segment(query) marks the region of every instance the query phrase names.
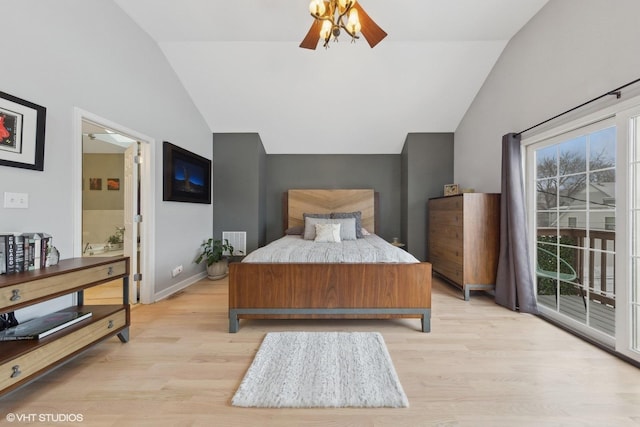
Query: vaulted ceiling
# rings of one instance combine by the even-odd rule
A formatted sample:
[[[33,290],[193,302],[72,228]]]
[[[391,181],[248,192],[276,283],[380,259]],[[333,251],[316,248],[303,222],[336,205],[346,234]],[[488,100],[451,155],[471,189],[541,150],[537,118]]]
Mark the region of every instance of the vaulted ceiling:
[[[326,50],[321,45],[314,51],[298,47],[312,23],[307,0],[114,0],[132,19],[156,41],[213,132],[258,132],[268,153],[386,154],[400,152],[408,132],[454,132],[508,41],[546,4],[548,0],[362,0],[360,4],[389,35],[372,50],[362,38],[353,45],[345,34]]]

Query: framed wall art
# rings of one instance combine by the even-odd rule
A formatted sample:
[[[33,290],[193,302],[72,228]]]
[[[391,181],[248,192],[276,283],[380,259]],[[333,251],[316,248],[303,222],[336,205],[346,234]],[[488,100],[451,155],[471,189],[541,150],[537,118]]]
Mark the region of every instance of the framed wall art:
[[[120,179],[118,178],[107,178],[107,190],[112,191],[119,191],[120,189]]]
[[[44,148],[46,113],[46,108],[0,91],[0,165],[43,171],[44,167]]]
[[[173,201],[197,203],[211,204],[211,180],[212,162],[210,160],[165,141],[163,144],[163,201]]]
[[[459,184],[448,184],[444,186],[444,196],[451,196],[460,194]]]
[[[92,190],[97,190],[101,191],[102,189],[102,178],[89,178],[89,189]]]

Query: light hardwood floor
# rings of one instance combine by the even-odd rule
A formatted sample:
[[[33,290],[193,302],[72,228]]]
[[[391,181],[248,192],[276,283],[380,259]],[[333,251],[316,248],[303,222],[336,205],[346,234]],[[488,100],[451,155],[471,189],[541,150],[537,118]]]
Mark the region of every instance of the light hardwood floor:
[[[495,305],[489,297],[479,294],[464,302],[459,291],[434,279],[432,333],[419,333],[419,320],[375,321],[242,321],[238,334],[227,333],[227,280],[200,282],[169,299],[152,305],[139,305],[132,310],[131,342],[122,345],[116,337],[107,340],[60,368],[0,400],[0,425],[8,412],[19,414],[81,414],[83,422],[54,425],[129,426],[475,426],[640,426],[640,370],[533,316],[517,314]],[[406,409],[252,409],[231,407],[230,402],[266,332],[286,330],[325,331],[378,331],[382,333],[410,403]]]

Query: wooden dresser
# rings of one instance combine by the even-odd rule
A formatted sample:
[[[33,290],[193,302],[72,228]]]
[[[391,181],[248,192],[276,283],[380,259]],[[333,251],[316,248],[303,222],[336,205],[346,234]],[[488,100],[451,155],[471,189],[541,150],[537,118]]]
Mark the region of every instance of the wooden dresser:
[[[129,340],[130,310],[128,294],[129,257],[108,257],[106,258],[78,258],[63,260],[57,265],[32,271],[0,276],[0,313],[8,312],[67,294],[77,293],[77,307],[92,313],[91,317],[74,324],[39,340],[0,341],[0,395],[7,393],[47,372],[72,358],[91,346],[116,334],[123,343]],[[123,290],[123,303],[112,305],[84,305],[84,289],[118,279],[122,280]]]
[[[465,300],[469,299],[470,290],[494,290],[498,261],[500,237],[500,194],[472,193],[465,193],[460,195],[429,199],[428,203],[429,213],[428,218],[429,258],[434,272],[461,288]]]

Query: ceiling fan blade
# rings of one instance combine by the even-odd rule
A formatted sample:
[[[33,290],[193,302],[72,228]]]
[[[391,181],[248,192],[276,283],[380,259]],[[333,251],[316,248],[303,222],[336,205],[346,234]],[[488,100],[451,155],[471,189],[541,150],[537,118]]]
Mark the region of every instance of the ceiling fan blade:
[[[364,37],[372,49],[375,46],[383,39],[387,36],[387,33],[378,26],[369,16],[363,9],[360,5],[358,1],[353,6],[358,12],[359,19],[361,24],[361,32]]]
[[[316,49],[318,42],[320,38],[321,22],[318,20],[314,19],[312,24],[307,34],[299,46],[299,47],[314,50]]]

